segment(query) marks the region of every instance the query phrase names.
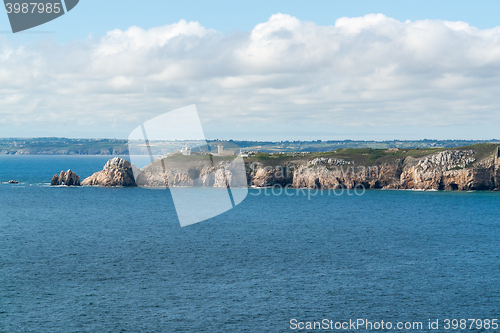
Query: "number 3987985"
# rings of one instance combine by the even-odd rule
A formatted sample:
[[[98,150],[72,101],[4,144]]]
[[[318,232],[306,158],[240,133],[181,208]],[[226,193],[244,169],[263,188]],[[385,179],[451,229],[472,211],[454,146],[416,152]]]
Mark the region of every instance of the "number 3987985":
[[[15,13],[25,13],[23,14],[32,13],[49,13],[47,14],[53,13],[58,14],[61,10],[60,3],[14,3],[15,4],[10,3],[6,3],[6,10],[8,14]]]

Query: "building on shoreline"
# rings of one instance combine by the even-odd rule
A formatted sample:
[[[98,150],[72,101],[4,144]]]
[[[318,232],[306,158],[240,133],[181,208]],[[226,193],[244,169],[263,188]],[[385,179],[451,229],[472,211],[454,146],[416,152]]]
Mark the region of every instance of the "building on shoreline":
[[[221,144],[220,143],[217,147],[218,149],[218,153],[212,155],[219,156],[233,156],[235,155],[235,151],[233,150],[225,150],[224,146]]]
[[[190,147],[189,148],[187,144],[186,145],[186,146],[182,148],[180,152],[183,154],[181,155],[190,156],[192,152],[192,151]]]

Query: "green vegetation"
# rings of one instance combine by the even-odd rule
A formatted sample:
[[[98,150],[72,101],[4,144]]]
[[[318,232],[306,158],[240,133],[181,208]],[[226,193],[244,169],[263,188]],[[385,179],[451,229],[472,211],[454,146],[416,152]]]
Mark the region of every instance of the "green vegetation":
[[[378,165],[398,159],[403,159],[407,157],[412,157],[417,158],[436,153],[447,149],[445,148],[423,148],[405,149],[393,150],[364,148],[366,149],[344,149],[335,151],[334,154],[328,157],[340,158],[352,161],[359,165]]]
[[[484,158],[492,156],[496,151],[499,144],[490,144],[484,143],[486,144],[476,144],[464,147],[462,148],[464,149],[468,149],[475,150],[476,152],[475,157],[477,161],[484,159]]]
[[[326,152],[341,149],[354,149],[363,148],[382,149],[397,148],[402,149],[425,148],[452,148],[483,143],[499,143],[500,141],[496,140],[486,140],[482,141],[466,140],[402,140],[380,141],[364,141],[342,140],[332,140],[324,141],[320,140],[302,141],[282,141],[278,142],[262,141],[209,141],[210,147],[214,147],[218,144],[221,143],[228,147],[235,146],[240,148],[244,151],[255,151],[271,153],[284,152]]]
[[[128,148],[126,140],[108,139],[78,139],[56,138],[5,138],[0,140],[0,154],[61,154],[92,155],[103,154],[110,155],[123,155],[128,153]]]
[[[328,156],[340,158],[352,158],[361,162],[373,163],[378,161],[389,160],[396,157],[404,157],[408,156],[419,157],[444,149],[467,146],[478,151],[478,156],[484,156],[489,155],[499,141],[431,140],[409,141],[396,140],[390,141],[355,141],[351,140],[335,141],[323,141],[319,140],[305,141],[282,141],[278,142],[258,141],[228,141],[212,140],[207,142],[190,140],[191,141],[179,141],[149,141],[149,147],[142,141],[132,142],[133,154],[148,154],[149,148],[154,155],[161,155],[179,150],[186,145],[192,148],[192,152],[217,152],[217,145],[222,144],[225,150],[231,150],[236,152],[243,151],[257,152],[256,159],[268,160],[272,163],[279,160],[300,159],[306,156]],[[0,142],[0,154],[71,154],[94,155],[100,154],[113,155],[125,155],[129,153],[127,140],[113,139],[78,139],[56,138],[2,138]],[[486,142],[490,143],[491,147],[481,145]],[[398,148],[400,151],[395,150],[390,148]],[[335,156],[332,155],[335,150]]]
[[[287,154],[280,154],[258,153],[244,160],[251,162],[258,162],[265,165],[274,166],[288,162],[297,162],[310,160],[320,157],[342,159],[353,162],[357,165],[371,166],[372,165],[379,165],[398,160],[402,160],[408,157],[418,158],[433,154],[441,151],[454,149],[471,150],[476,150],[475,157],[477,161],[493,155],[496,151],[497,144],[484,143],[469,146],[453,148],[424,148],[402,149],[374,149],[370,148],[348,149],[340,149],[330,152],[325,152],[301,154],[285,153]],[[475,163],[471,163],[466,167],[470,167]]]

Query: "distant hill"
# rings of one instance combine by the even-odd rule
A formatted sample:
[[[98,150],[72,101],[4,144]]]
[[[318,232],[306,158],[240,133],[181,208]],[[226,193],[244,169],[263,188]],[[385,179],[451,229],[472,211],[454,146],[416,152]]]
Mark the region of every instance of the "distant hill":
[[[278,142],[264,141],[253,141],[211,140],[207,142],[213,152],[220,143],[227,148],[240,149],[244,151],[271,153],[286,152],[326,152],[340,149],[363,148],[381,149],[398,148],[402,149],[409,148],[451,148],[486,143],[500,143],[500,140],[418,140],[369,141],[335,140],[323,141],[319,140],[305,141],[282,141]],[[74,139],[51,137],[41,138],[0,138],[0,154],[5,155],[110,155],[128,155],[129,151],[127,140],[115,139]],[[161,154],[173,149],[180,149],[186,144],[192,147],[199,145],[198,141],[155,141],[150,144],[154,154]],[[148,150],[144,146],[141,152],[145,154]]]
[[[338,149],[361,148],[383,149],[396,148],[404,149],[407,148],[453,148],[484,143],[499,143],[500,140],[426,140],[404,140],[382,141],[361,141],[347,140],[337,141],[333,140],[325,141],[320,140],[306,141],[292,141],[270,142],[248,141],[229,141],[228,143],[237,145],[244,151],[255,151],[271,153],[280,152],[324,152],[333,151]]]
[[[33,155],[124,155],[128,154],[128,146],[126,140],[107,139],[79,139],[57,138],[0,138],[0,154]]]

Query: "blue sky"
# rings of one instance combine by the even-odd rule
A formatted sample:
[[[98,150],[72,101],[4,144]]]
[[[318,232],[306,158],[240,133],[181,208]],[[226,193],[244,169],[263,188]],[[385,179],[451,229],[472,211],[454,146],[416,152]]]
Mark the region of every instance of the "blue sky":
[[[382,13],[387,16],[403,21],[408,20],[436,19],[452,21],[463,21],[479,28],[491,28],[500,25],[500,1],[488,0],[467,1],[462,0],[420,1],[409,0],[403,1],[387,1],[365,0],[337,1],[333,0],[289,1],[258,0],[250,1],[214,1],[192,0],[179,1],[81,0],[74,11],[63,17],[31,30],[28,34],[44,31],[54,32],[53,37],[60,41],[66,41],[77,38],[85,38],[91,33],[97,37],[113,29],[126,29],[132,25],[136,25],[146,29],[176,22],[182,19],[189,21],[197,21],[205,27],[228,33],[236,30],[249,31],[256,25],[267,20],[272,14],[285,13],[305,21],[312,21],[319,25],[332,25],[338,17],[357,17],[372,13]],[[0,27],[3,33],[9,31],[7,15],[0,15]],[[22,39],[26,36],[16,36],[13,40]]]
[[[56,136],[81,137],[126,137],[139,124],[164,112],[196,103],[208,137],[257,140],[362,139],[485,139],[500,138],[496,131],[500,124],[498,91],[500,87],[500,32],[499,23],[500,1],[244,1],[110,1],[82,0],[74,10],[54,21],[19,34],[11,34],[7,14],[0,16],[0,137]]]

